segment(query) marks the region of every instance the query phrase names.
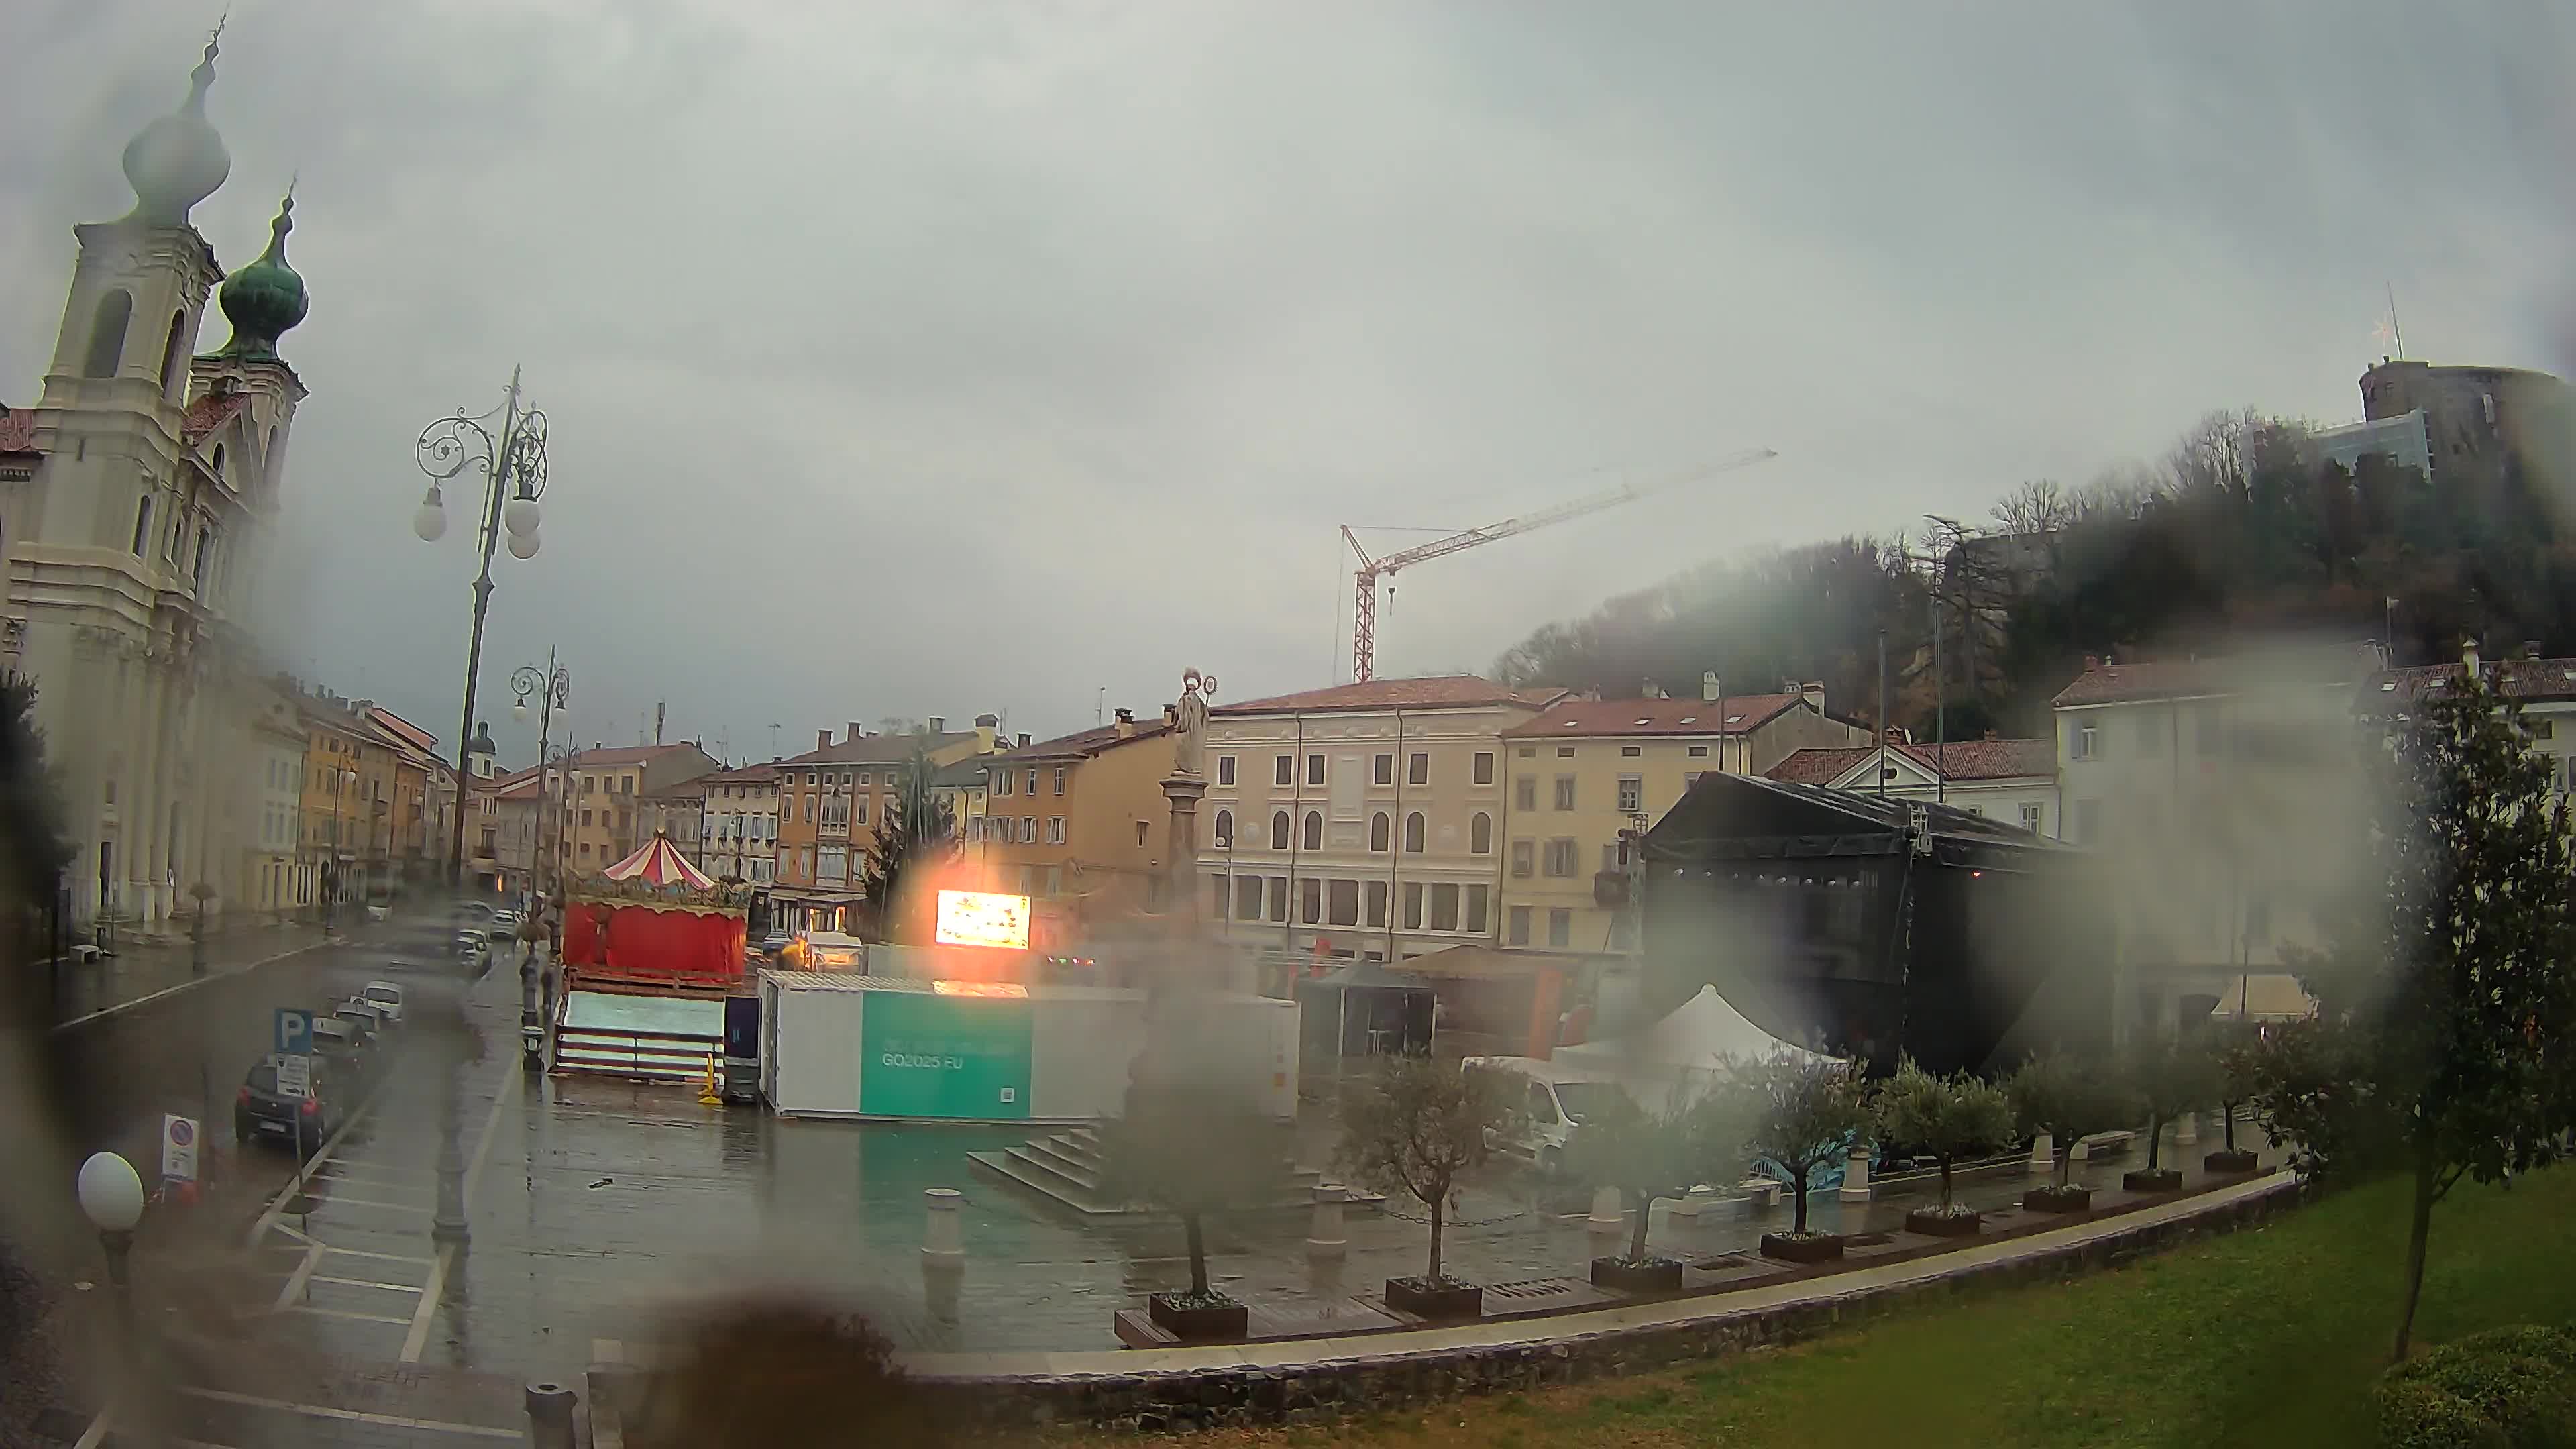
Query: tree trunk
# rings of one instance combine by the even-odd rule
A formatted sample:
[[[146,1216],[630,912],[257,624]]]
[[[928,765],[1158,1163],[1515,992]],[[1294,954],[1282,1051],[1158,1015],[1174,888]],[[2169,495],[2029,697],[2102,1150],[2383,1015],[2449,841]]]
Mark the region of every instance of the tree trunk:
[[[1445,1187],[1430,1203],[1430,1234],[1428,1266],[1425,1281],[1427,1286],[1436,1286],[1442,1279],[1443,1237],[1447,1191]]]
[[[1191,1292],[1195,1295],[1204,1296],[1210,1292],[1205,1246],[1201,1218],[1196,1212],[1183,1215],[1192,1280]]]
[[[2053,1185],[2061,1190],[2070,1185],[2072,1156],[2075,1145],[2074,1140],[2055,1141],[2056,1134],[2052,1134],[2054,1161]]]
[[[2225,1150],[2231,1153],[2237,1150],[2234,1138],[2234,1102],[2222,1102],[2222,1128]]]
[[[1794,1195],[1793,1232],[1802,1236],[1808,1229],[1808,1205],[1807,1198],[1809,1165],[1801,1164],[1792,1168],[1793,1179],[1791,1186]]]
[[[2151,1172],[2159,1168],[2159,1152],[2164,1119],[2151,1113],[2148,1123],[2150,1138],[2146,1167]]]
[[[1951,1159],[1945,1155],[1938,1159],[1940,1198],[1940,1209],[1945,1213],[1949,1212],[1954,1206],[1953,1189],[1953,1167]]]
[[[1651,1206],[1653,1199],[1650,1193],[1642,1190],[1634,1194],[1636,1218],[1632,1233],[1628,1261],[1632,1263],[1641,1262],[1645,1259],[1645,1246],[1650,1224]]]
[[[2414,1187],[2401,1312],[2392,1350],[2392,1363],[2404,1363],[2409,1350],[2413,1323],[2419,1304],[2429,1237],[2429,1230],[2438,1165],[2428,1135],[2419,1142],[2414,1178]]]

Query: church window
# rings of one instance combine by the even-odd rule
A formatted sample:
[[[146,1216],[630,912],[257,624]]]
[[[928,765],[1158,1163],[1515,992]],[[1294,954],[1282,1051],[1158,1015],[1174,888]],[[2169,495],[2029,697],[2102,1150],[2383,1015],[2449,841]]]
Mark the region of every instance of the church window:
[[[108,378],[114,376],[120,362],[133,304],[132,294],[120,289],[111,291],[101,298],[95,313],[83,375],[90,378]]]
[[[150,527],[152,515],[152,497],[147,493],[139,500],[130,551],[137,557],[143,556],[150,537]]]
[[[162,359],[162,378],[165,395],[176,396],[183,380],[183,371],[180,365],[183,357],[187,314],[182,310],[173,313]]]
[[[210,528],[201,526],[197,534],[192,570],[192,578],[202,585],[205,581],[208,560],[213,539]]]

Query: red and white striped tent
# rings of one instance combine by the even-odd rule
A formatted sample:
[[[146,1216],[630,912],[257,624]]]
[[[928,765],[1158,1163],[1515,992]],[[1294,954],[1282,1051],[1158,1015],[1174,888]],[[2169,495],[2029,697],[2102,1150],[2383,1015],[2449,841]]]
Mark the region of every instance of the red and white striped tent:
[[[714,879],[688,862],[665,837],[658,835],[624,859],[601,871],[602,878],[614,881],[637,881],[657,889],[678,886],[703,891],[715,889]]]

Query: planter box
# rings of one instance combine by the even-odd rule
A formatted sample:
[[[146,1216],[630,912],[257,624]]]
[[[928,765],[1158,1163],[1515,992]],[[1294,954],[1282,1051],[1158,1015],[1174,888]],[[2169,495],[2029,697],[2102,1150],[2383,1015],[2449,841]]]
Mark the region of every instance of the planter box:
[[[1228,1299],[1213,1303],[1188,1299],[1188,1295],[1155,1294],[1148,1298],[1148,1315],[1154,1324],[1182,1339],[1202,1341],[1244,1339],[1248,1330],[1248,1311],[1245,1305]]]
[[[2182,1175],[2180,1169],[2162,1168],[2153,1170],[2135,1170],[2124,1173],[2122,1181],[2123,1190],[2136,1193],[2166,1193],[2179,1191],[2182,1185]]]
[[[1843,1257],[1844,1245],[1841,1235],[1819,1234],[1801,1237],[1790,1234],[1766,1233],[1760,1236],[1759,1251],[1762,1256],[1780,1261],[1807,1264],[1837,1261]]]
[[[1981,1231],[1981,1215],[1976,1213],[1945,1214],[1935,1209],[1916,1209],[1908,1212],[1905,1219],[1905,1231],[1924,1235],[1944,1237],[1961,1237],[1978,1235]]]
[[[2027,1212],[2072,1213],[2090,1210],[2091,1189],[2078,1186],[2070,1186],[2062,1189],[2051,1187],[2034,1188],[2025,1192],[2022,1198],[2022,1206]]]
[[[1682,1282],[1683,1265],[1679,1260],[1658,1258],[1634,1265],[1612,1257],[1601,1257],[1591,1260],[1590,1281],[1594,1286],[1639,1294],[1679,1292]]]
[[[2227,1151],[2219,1150],[2207,1154],[2204,1159],[2205,1171],[2214,1174],[2252,1173],[2259,1168],[2259,1159],[2256,1153],[2250,1150]]]
[[[1481,1316],[1481,1286],[1452,1279],[1429,1282],[1417,1276],[1384,1279],[1383,1296],[1388,1308],[1432,1319],[1466,1319]]]

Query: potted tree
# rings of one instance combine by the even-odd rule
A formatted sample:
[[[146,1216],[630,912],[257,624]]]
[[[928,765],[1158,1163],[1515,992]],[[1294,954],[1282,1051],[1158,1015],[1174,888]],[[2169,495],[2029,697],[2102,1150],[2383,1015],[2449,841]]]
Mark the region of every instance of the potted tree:
[[[1683,1265],[1679,1260],[1649,1254],[1647,1246],[1652,1204],[1656,1199],[1685,1195],[1695,1178],[1697,1118],[1688,1110],[1651,1111],[1623,1093],[1615,1095],[1582,1122],[1567,1144],[1567,1170],[1579,1181],[1615,1188],[1634,1217],[1626,1255],[1594,1258],[1589,1274],[1594,1285],[1636,1293],[1673,1292],[1681,1286]]]
[[[1389,1191],[1402,1191],[1421,1201],[1429,1212],[1429,1256],[1422,1275],[1384,1279],[1384,1298],[1388,1307],[1430,1318],[1472,1318],[1481,1314],[1481,1286],[1448,1276],[1442,1269],[1445,1218],[1460,1175],[1488,1160],[1488,1138],[1507,1135],[1514,1110],[1491,1072],[1463,1072],[1459,1066],[1425,1057],[1397,1056],[1386,1059],[1373,1092],[1345,1103],[1339,1164],[1352,1178]]]
[[[2026,1211],[2077,1212],[2089,1210],[2091,1189],[2070,1183],[2072,1154],[2076,1144],[2089,1135],[2115,1128],[2131,1118],[2126,1094],[2102,1074],[2060,1052],[2029,1060],[2004,1084],[2021,1131],[2050,1134],[2055,1149],[2051,1184],[2026,1191],[2022,1201]]]
[[[1820,1172],[1847,1155],[1854,1140],[1870,1123],[1870,1106],[1858,1063],[1812,1056],[1783,1053],[1739,1068],[1736,1077],[1740,1118],[1746,1125],[1748,1152],[1781,1171],[1791,1194],[1794,1212],[1791,1232],[1762,1234],[1759,1249],[1764,1256],[1805,1264],[1841,1258],[1844,1243],[1840,1235],[1808,1230],[1808,1197]]]
[[[1186,1292],[1150,1294],[1147,1314],[1156,1325],[1182,1339],[1205,1341],[1244,1338],[1249,1324],[1247,1306],[1211,1285],[1204,1228],[1207,1217],[1242,1208],[1286,1180],[1286,1146],[1275,1123],[1260,1111],[1248,1092],[1222,1087],[1226,1073],[1195,1074],[1161,1055],[1168,1041],[1151,1043],[1134,1065],[1123,1115],[1100,1123],[1103,1190],[1128,1201],[1159,1206],[1179,1218],[1185,1233],[1191,1285]]]
[[[2123,1075],[2128,1091],[2147,1118],[2148,1145],[2145,1168],[2125,1172],[2121,1183],[2125,1191],[2144,1193],[2176,1192],[2181,1188],[2181,1170],[2161,1165],[2160,1148],[2163,1128],[2187,1112],[2196,1110],[2215,1097],[2215,1064],[2204,1043],[2195,1038],[2179,1035],[2139,1045],[2125,1060]]]
[[[2254,1150],[2237,1148],[2235,1133],[2237,1109],[2253,1099],[2259,1079],[2257,1068],[2263,1041],[2258,1030],[2243,1022],[2211,1023],[2209,1043],[2214,1064],[2213,1096],[2221,1114],[2222,1149],[2204,1155],[2204,1170],[2213,1174],[2251,1173],[2257,1169],[2260,1160]]]
[[[1936,1207],[1910,1210],[1905,1218],[1907,1231],[1936,1236],[1971,1236],[1981,1231],[1981,1214],[1954,1201],[1954,1165],[1960,1159],[1998,1150],[2011,1140],[2015,1123],[2010,1103],[2002,1089],[1965,1072],[1943,1077],[1924,1070],[1909,1055],[1901,1058],[1897,1074],[1878,1089],[1875,1116],[1881,1139],[1914,1147],[1934,1158],[1939,1170],[1939,1201]]]

